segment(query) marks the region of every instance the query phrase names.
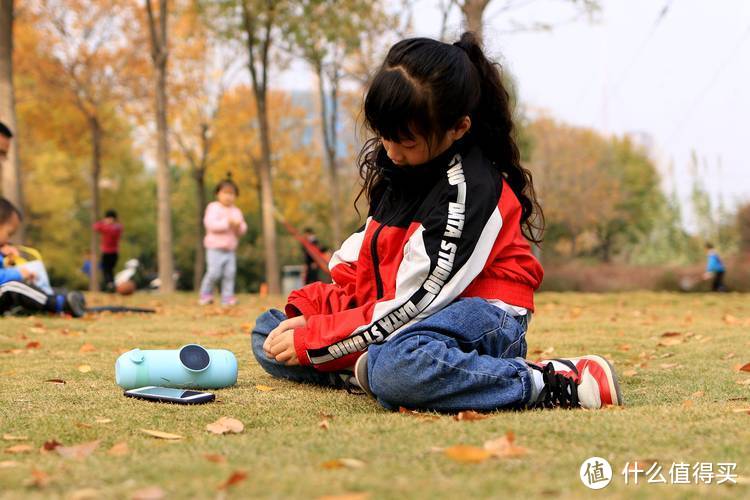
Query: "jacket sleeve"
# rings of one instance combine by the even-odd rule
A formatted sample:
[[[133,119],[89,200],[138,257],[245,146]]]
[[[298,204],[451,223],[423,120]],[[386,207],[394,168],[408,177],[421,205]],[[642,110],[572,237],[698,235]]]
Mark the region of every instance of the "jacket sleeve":
[[[236,209],[237,213],[239,214],[240,222],[238,233],[239,236],[243,235],[247,232],[248,228],[246,221],[242,212],[239,208]]]
[[[224,212],[212,203],[210,203],[206,209],[203,222],[207,232],[225,232],[229,230],[229,220],[224,216]]]
[[[14,267],[3,267],[4,256],[0,255],[0,284],[2,284],[11,281],[23,281],[23,278],[18,268]]]
[[[333,283],[329,284],[319,283],[313,283],[293,292],[289,296],[285,312],[288,317],[303,315],[307,318],[315,315],[328,314],[355,306],[355,295],[357,262],[367,226],[372,219],[368,218],[366,224],[345,240],[341,247],[332,256],[329,262],[329,267]]]
[[[461,163],[457,161],[448,171],[441,197],[434,203],[411,234],[403,250],[403,258],[397,271],[395,292],[380,299],[340,312],[309,317],[306,326],[295,330],[295,350],[302,365],[314,365],[321,370],[335,370],[350,366],[369,344],[382,342],[408,325],[430,316],[454,301],[483,269],[502,225],[498,204],[501,188],[500,181],[480,165],[468,174]]]

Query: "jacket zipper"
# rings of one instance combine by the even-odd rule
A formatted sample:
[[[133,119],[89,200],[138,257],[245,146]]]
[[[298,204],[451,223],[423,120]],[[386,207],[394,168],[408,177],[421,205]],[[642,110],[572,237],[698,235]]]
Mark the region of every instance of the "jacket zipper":
[[[383,228],[395,218],[397,214],[395,212],[386,220],[382,223],[374,233],[372,238],[370,247],[376,286],[376,299],[379,300],[383,298],[384,294],[382,278],[379,271],[379,258],[377,252],[377,240],[379,235]]]
[[[385,226],[385,222],[380,225],[373,235],[371,242],[371,253],[375,278],[376,286],[376,290],[377,300],[380,300],[384,295],[383,285],[382,278],[379,271],[379,258],[377,254],[377,239],[381,231]]]

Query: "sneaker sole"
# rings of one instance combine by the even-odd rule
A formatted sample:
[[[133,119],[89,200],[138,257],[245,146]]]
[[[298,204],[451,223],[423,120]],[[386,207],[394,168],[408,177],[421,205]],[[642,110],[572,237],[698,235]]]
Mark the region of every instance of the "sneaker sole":
[[[613,400],[612,405],[624,405],[624,401],[618,381],[614,370],[611,364],[603,357],[596,355],[587,355],[585,358],[594,360],[603,368],[607,376],[607,379],[609,383],[610,393],[617,400]]]
[[[354,367],[354,376],[358,384],[363,391],[370,397],[375,398],[375,395],[371,391],[369,385],[368,375],[367,364],[368,353],[365,351],[357,360]]]

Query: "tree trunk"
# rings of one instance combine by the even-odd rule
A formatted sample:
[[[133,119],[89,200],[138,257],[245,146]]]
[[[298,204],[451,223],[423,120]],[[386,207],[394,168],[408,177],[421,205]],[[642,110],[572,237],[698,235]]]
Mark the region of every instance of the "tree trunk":
[[[90,215],[92,223],[91,232],[91,268],[89,290],[95,292],[100,290],[99,273],[99,264],[101,260],[101,256],[98,233],[93,229],[93,225],[99,218],[100,203],[99,188],[99,183],[101,171],[101,150],[102,130],[97,118],[95,117],[89,117],[89,126],[91,135],[92,153],[91,178],[91,198]]]
[[[476,35],[480,42],[483,42],[483,24],[482,20],[484,12],[490,0],[464,0],[461,9],[464,16],[466,30],[472,32]]]
[[[205,271],[205,251],[203,243],[204,231],[203,217],[207,202],[205,188],[205,168],[193,169],[193,176],[195,181],[196,193],[196,234],[197,234],[195,250],[194,270],[193,289],[199,290],[203,275]]]
[[[265,91],[259,95],[256,91],[256,100],[261,140],[262,156],[258,170],[261,192],[262,224],[264,241],[266,277],[269,294],[277,294],[281,293],[279,268],[276,239],[277,239],[275,218],[274,217],[275,210],[272,186],[271,155],[270,134],[268,120]]]
[[[324,74],[321,63],[315,65],[319,83],[319,95],[321,115],[321,129],[323,137],[323,147],[326,158],[326,163],[329,176],[331,204],[330,209],[330,216],[332,224],[332,247],[337,250],[341,242],[341,217],[339,184],[337,166],[337,132],[336,128],[337,124],[337,82],[331,81],[331,93],[332,113],[328,113],[324,80]]]
[[[0,120],[8,126],[13,132],[16,137],[12,140],[7,162],[4,166],[0,165],[1,189],[2,195],[20,209],[23,209],[23,202],[20,164],[18,132],[15,109],[15,100],[13,82],[13,66],[12,62],[13,46],[13,23],[14,9],[13,0],[0,0]],[[22,225],[13,240],[22,243],[24,236],[24,225]]]
[[[169,167],[169,154],[167,112],[168,103],[167,96],[167,66],[168,56],[167,33],[167,21],[168,11],[167,0],[160,0],[160,6],[157,33],[157,25],[151,5],[151,1],[147,0],[151,38],[152,59],[156,73],[156,88],[155,99],[158,149],[157,154],[158,163],[157,167],[158,239],[158,259],[160,286],[160,292],[171,292],[175,291],[172,233],[171,206],[170,200],[171,188],[171,183]]]

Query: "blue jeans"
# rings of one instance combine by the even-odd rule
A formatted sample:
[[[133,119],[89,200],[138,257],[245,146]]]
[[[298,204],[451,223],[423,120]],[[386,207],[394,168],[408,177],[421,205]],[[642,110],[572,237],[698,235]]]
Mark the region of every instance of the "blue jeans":
[[[525,337],[527,324],[525,317],[517,319],[481,298],[467,298],[458,300],[426,319],[404,329],[391,340],[383,343],[370,345],[368,349],[368,376],[370,388],[382,406],[396,411],[400,406],[448,412],[470,409],[482,411],[523,406],[531,397],[531,376],[525,360],[527,348]],[[272,375],[298,381],[331,385],[327,375],[310,367],[288,367],[266,357],[261,347],[268,333],[286,317],[280,311],[270,310],[259,317],[252,335],[253,352],[263,368]]]
[[[430,317],[404,329],[392,340],[368,347],[368,375],[370,388],[383,407],[396,410],[399,406],[448,412],[470,409],[483,411],[522,406],[531,398],[531,377],[528,366],[524,360],[527,350],[526,339],[526,317],[518,319],[480,298],[467,298],[456,301]]]
[[[263,344],[271,331],[278,326],[280,322],[288,318],[282,311],[272,309],[262,314],[257,320],[251,335],[251,345],[254,356],[263,369],[274,377],[288,379],[296,382],[311,383],[320,385],[337,387],[335,374],[317,371],[310,366],[288,366],[266,356],[263,350]]]

